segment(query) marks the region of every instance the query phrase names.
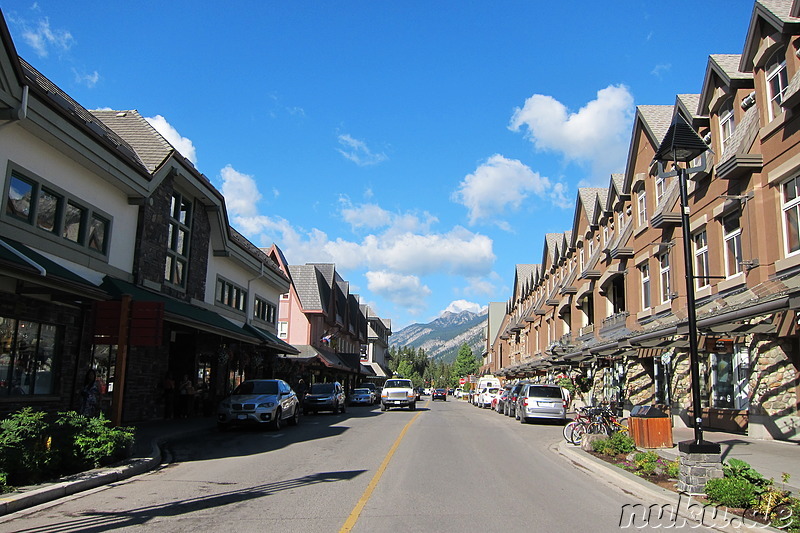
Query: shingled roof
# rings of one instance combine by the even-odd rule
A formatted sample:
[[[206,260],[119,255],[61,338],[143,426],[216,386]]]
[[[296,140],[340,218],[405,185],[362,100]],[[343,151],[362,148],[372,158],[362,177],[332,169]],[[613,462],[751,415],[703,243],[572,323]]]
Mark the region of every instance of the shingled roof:
[[[165,162],[175,149],[171,145],[162,135],[155,130],[145,118],[135,110],[92,110],[91,114],[109,127],[132,146],[149,172],[153,173]]]

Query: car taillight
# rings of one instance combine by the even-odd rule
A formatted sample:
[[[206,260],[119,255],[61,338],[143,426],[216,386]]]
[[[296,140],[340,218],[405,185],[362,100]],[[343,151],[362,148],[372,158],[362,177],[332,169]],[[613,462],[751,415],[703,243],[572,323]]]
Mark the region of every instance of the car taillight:
[[[527,407],[528,403],[528,398],[524,398],[522,402],[523,406]]]

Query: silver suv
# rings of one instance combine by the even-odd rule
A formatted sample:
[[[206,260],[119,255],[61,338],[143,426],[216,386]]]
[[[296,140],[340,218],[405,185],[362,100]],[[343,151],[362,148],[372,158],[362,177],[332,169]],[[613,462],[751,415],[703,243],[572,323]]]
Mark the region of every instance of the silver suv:
[[[520,391],[516,401],[515,418],[523,423],[527,423],[530,419],[537,418],[557,419],[565,422],[566,416],[566,400],[561,387],[557,385],[539,384],[525,384]]]

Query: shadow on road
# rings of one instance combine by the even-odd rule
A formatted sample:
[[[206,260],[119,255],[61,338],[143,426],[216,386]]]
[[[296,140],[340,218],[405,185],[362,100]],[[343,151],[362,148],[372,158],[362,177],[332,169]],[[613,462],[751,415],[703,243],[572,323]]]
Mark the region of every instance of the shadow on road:
[[[43,533],[72,531],[91,532],[104,532],[109,530],[146,524],[153,519],[175,517],[202,510],[216,509],[271,495],[279,492],[316,484],[351,480],[362,474],[366,470],[355,470],[351,471],[322,472],[297,478],[267,483],[240,490],[232,490],[212,495],[208,495],[123,511],[106,512],[100,511],[90,511],[79,514],[73,518],[42,526],[17,531]]]

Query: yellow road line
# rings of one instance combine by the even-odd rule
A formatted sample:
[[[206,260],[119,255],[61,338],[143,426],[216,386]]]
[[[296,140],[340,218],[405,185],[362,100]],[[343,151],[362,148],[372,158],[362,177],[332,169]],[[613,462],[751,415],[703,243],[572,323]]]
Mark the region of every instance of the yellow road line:
[[[359,500],[342,527],[338,533],[349,533],[355,525],[361,513],[372,494],[389,463],[392,457],[409,428],[421,414],[419,411],[405,426],[387,454]]]

